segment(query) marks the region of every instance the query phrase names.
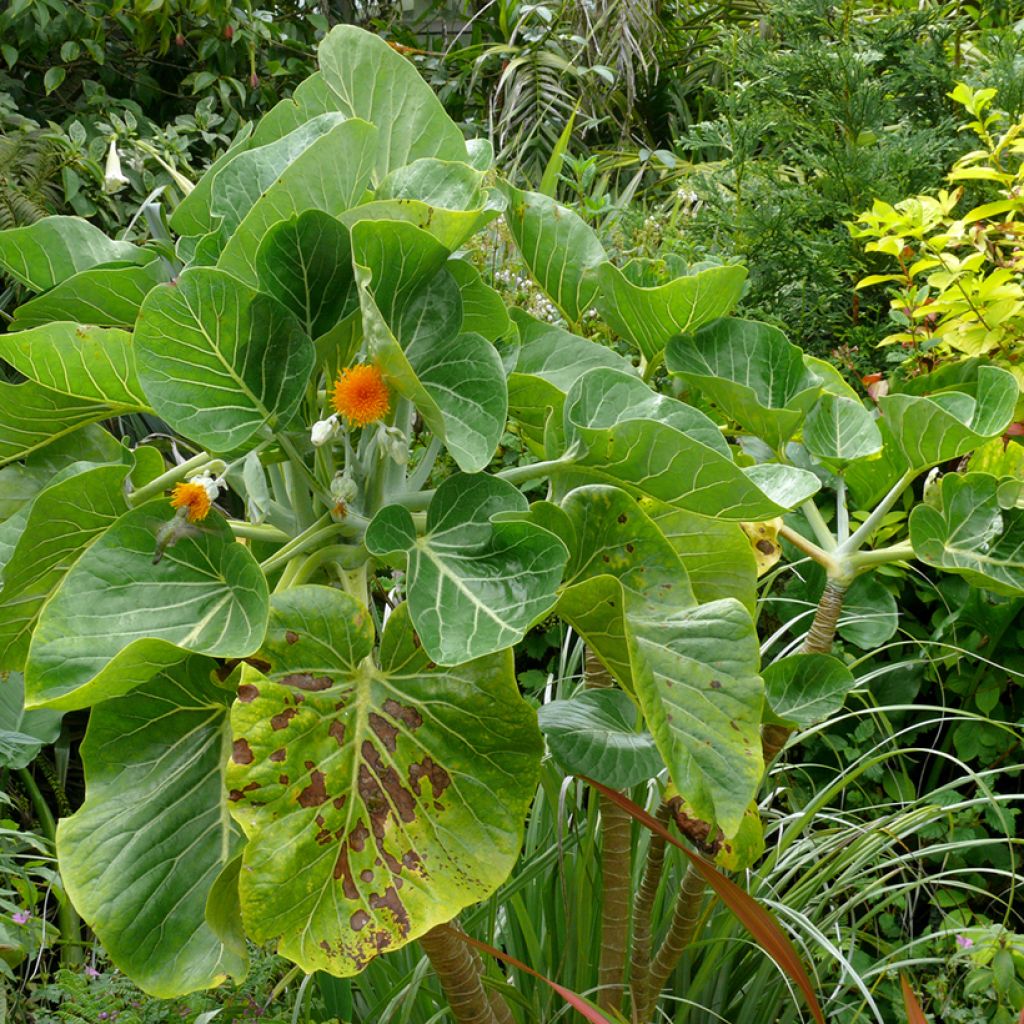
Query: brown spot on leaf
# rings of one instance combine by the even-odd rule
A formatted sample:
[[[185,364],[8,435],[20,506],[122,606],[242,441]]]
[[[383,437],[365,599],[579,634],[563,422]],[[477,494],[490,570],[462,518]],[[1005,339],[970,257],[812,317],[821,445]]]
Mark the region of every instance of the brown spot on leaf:
[[[347,799],[347,795],[343,794],[332,801],[333,806],[337,809],[342,809]]]
[[[424,872],[421,856],[415,850],[409,850],[404,853],[402,857],[402,861],[405,867],[411,871],[415,870],[423,876]]]
[[[229,801],[236,802],[244,799],[244,793],[240,790],[234,789],[229,792]]]
[[[314,692],[326,690],[333,685],[332,680],[329,676],[314,676],[310,673],[294,673],[280,679],[282,684],[302,690]]]
[[[377,736],[386,749],[390,752],[394,752],[396,748],[397,727],[393,725],[381,716],[371,711],[368,717],[369,725],[371,729]]]
[[[325,773],[314,769],[311,773],[311,783],[300,792],[297,799],[300,806],[307,808],[318,806],[326,802],[328,798],[325,785]]]
[[[423,724],[422,716],[412,707],[401,704],[392,698],[388,698],[384,703],[383,710],[394,719],[403,723],[413,732]]]
[[[289,785],[289,775],[283,774],[278,777],[278,781],[280,785],[285,786]]]
[[[279,731],[287,727],[290,721],[297,715],[297,709],[290,707],[280,713],[272,717],[270,721],[273,730]]]
[[[625,546],[627,552],[632,553],[635,551],[635,546],[631,543],[627,543]]]
[[[257,687],[251,684],[243,684],[238,687],[237,695],[240,702],[245,703],[250,703],[256,699],[259,695],[259,691]]]
[[[250,792],[261,788],[261,784],[257,781],[252,781],[243,788],[243,792]]]
[[[269,755],[269,760],[273,762],[283,762],[286,758],[286,748],[278,748]]]
[[[244,662],[252,667],[265,674],[269,673],[272,668],[271,662],[255,657],[249,657],[242,659]]]
[[[773,555],[776,550],[775,545],[770,541],[766,539],[757,540],[755,547],[765,555]]]
[[[366,840],[371,835],[360,817],[353,829],[349,837],[349,844],[355,852],[360,852],[364,849]]]
[[[233,741],[232,759],[236,764],[245,765],[251,764],[254,760],[254,756],[247,740],[242,737]]]
[[[367,739],[362,746],[362,753],[366,762],[372,769],[387,793],[394,808],[403,822],[409,823],[415,819],[415,798],[402,784],[401,778],[393,766],[385,763],[376,748]]]
[[[348,858],[348,844],[342,843],[338,854],[333,873],[334,880],[341,880],[343,893],[346,898],[353,900],[358,899],[358,890],[355,884]]]
[[[298,634],[292,630],[287,630],[285,634],[285,638],[287,643],[291,645],[297,643],[300,638]]]
[[[355,931],[359,931],[368,924],[371,919],[369,914],[364,909],[359,909],[352,914],[350,920],[350,927]]]
[[[712,679],[709,684],[710,688],[715,689],[721,689],[722,685],[721,681],[716,679]]]
[[[625,513],[621,513],[617,518],[618,524],[624,524],[628,521],[628,517]]]
[[[404,937],[409,932],[409,918],[405,908],[398,895],[397,889],[393,886],[389,886],[383,894],[371,894],[369,898],[369,904],[372,909],[386,909],[390,911],[400,935]]]
[[[345,734],[345,725],[341,722],[334,719],[328,729],[328,734],[335,739],[339,747],[343,746]]]
[[[409,767],[409,784],[418,797],[421,793],[420,786],[420,779],[427,778],[431,784],[434,799],[439,798],[451,783],[450,775],[427,755],[421,762],[413,762]]]
[[[369,883],[373,881],[374,874],[372,870],[367,868],[361,871],[360,876],[361,880],[365,883]]]

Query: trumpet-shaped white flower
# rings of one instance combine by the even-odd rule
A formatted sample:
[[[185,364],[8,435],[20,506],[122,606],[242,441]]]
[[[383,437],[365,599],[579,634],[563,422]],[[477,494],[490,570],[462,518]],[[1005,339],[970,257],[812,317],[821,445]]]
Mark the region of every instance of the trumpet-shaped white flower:
[[[311,442],[316,447],[320,447],[332,441],[337,434],[338,430],[338,416],[333,414],[325,419],[317,421],[313,426],[311,432]]]
[[[125,186],[129,181],[122,172],[120,159],[116,144],[116,140],[112,139],[109,148],[106,161],[104,180],[104,191],[108,193],[115,193]]]

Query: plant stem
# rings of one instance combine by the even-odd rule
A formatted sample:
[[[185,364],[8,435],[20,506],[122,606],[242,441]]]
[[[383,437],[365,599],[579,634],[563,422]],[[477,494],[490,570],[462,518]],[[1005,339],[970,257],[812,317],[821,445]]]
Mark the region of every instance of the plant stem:
[[[779,535],[788,541],[799,550],[823,566],[830,575],[834,575],[840,573],[840,564],[832,554],[826,551],[784,523],[779,528]]]
[[[837,480],[836,503],[836,534],[839,544],[845,544],[849,538],[849,513],[847,501],[847,490],[845,478],[840,475]]]
[[[269,524],[255,524],[237,520],[227,520],[234,537],[281,543],[289,542],[291,538],[287,533]]]
[[[459,937],[457,931],[449,924],[443,924],[435,927],[420,937],[419,941],[427,955],[438,977],[450,1007],[455,1024],[499,1024],[482,983],[480,975],[470,949]]]
[[[629,925],[632,841],[632,824],[628,813],[614,802],[599,795],[601,838],[601,869],[602,889],[601,912],[601,944],[599,965],[597,1002],[602,1009],[618,1011],[623,999]],[[588,648],[585,658],[585,679],[588,688],[606,689],[614,686],[610,673]]]
[[[826,654],[831,653],[843,603],[849,584],[835,579],[828,579],[809,631],[797,653],[804,654],[813,653]],[[782,750],[793,730],[783,725],[769,724],[762,727],[762,754],[766,768]]]
[[[657,1004],[658,997],[686,948],[690,943],[696,930],[705,891],[705,883],[702,877],[692,866],[688,866],[682,882],[668,930],[651,967],[644,1010],[646,1015],[641,1020],[646,1020]]]
[[[904,543],[869,551],[855,553],[849,556],[848,563],[858,572],[864,569],[878,565],[902,561],[906,561],[915,557],[914,549],[910,543]]]
[[[813,499],[808,499],[801,507],[804,514],[822,549],[828,552],[834,551],[836,547],[836,540]]]
[[[174,484],[180,481],[190,472],[200,468],[213,460],[213,457],[204,451],[195,456],[173,467],[153,480],[141,487],[132,491],[127,500],[130,505],[134,507],[161,493]]]
[[[61,956],[61,964],[75,966],[84,962],[84,956],[81,944],[81,921],[65,890],[63,898],[57,901],[58,923],[62,939]],[[56,825],[51,809],[29,770],[23,767],[17,770],[19,776],[33,806],[41,831],[56,852]]]
[[[442,446],[439,436],[433,435],[427,448],[417,467],[409,476],[406,482],[407,490],[415,492],[422,488],[428,480]]]
[[[848,556],[856,552],[868,542],[874,532],[899,498],[917,475],[916,471],[908,470],[893,486],[860,527],[838,548],[836,553],[841,556]]]
[[[639,1022],[646,1019],[651,953],[653,908],[663,873],[666,840],[657,833],[651,833],[643,877],[634,904],[630,983],[631,995],[635,1019]],[[657,810],[655,817],[662,825],[667,826],[671,818],[671,809],[663,799]]]

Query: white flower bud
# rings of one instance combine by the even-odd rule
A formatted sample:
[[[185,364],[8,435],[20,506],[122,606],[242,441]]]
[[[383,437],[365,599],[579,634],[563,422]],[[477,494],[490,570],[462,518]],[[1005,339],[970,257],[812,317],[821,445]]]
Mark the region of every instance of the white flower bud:
[[[311,430],[311,442],[316,447],[320,447],[330,442],[336,435],[338,431],[338,420],[337,415],[332,415],[326,419],[318,421],[314,424]]]

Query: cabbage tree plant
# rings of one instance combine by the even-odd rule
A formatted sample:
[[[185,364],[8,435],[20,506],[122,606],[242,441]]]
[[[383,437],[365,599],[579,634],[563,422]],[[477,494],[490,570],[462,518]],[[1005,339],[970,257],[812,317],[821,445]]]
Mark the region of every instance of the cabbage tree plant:
[[[303,970],[354,976],[375,957],[419,939],[437,970],[457,1021],[510,1020],[504,999],[484,993],[475,956],[449,921],[499,888],[514,866],[545,746],[535,712],[517,691],[511,647],[552,612],[580,631],[621,712],[650,728],[657,760],[692,813],[729,839],[742,830],[763,770],[759,731],[764,697],[753,614],[755,553],[741,523],[777,518],[819,490],[816,474],[787,464],[745,466],[717,423],[693,406],[653,391],[647,381],[670,333],[712,322],[734,303],[744,273],[734,267],[668,283],[646,317],[630,313],[637,275],[567,244],[544,267],[571,324],[592,304],[636,334],[640,366],[568,330],[508,309],[461,251],[468,239],[504,215],[523,244],[544,249],[575,221],[552,202],[497,186],[488,146],[465,138],[409,63],[371,34],[339,26],[321,44],[319,70],[232,145],[172,211],[166,235],[143,245],[108,238],[84,220],[54,217],[0,234],[0,267],[28,294],[0,342],[12,379],[0,383],[0,671],[19,674],[30,709],[92,709],[85,744],[86,803],[58,825],[57,850],[67,893],[118,965],[147,991],[169,997],[246,973],[246,939],[272,943]],[[518,466],[491,471],[505,430],[517,430],[532,454]]]

